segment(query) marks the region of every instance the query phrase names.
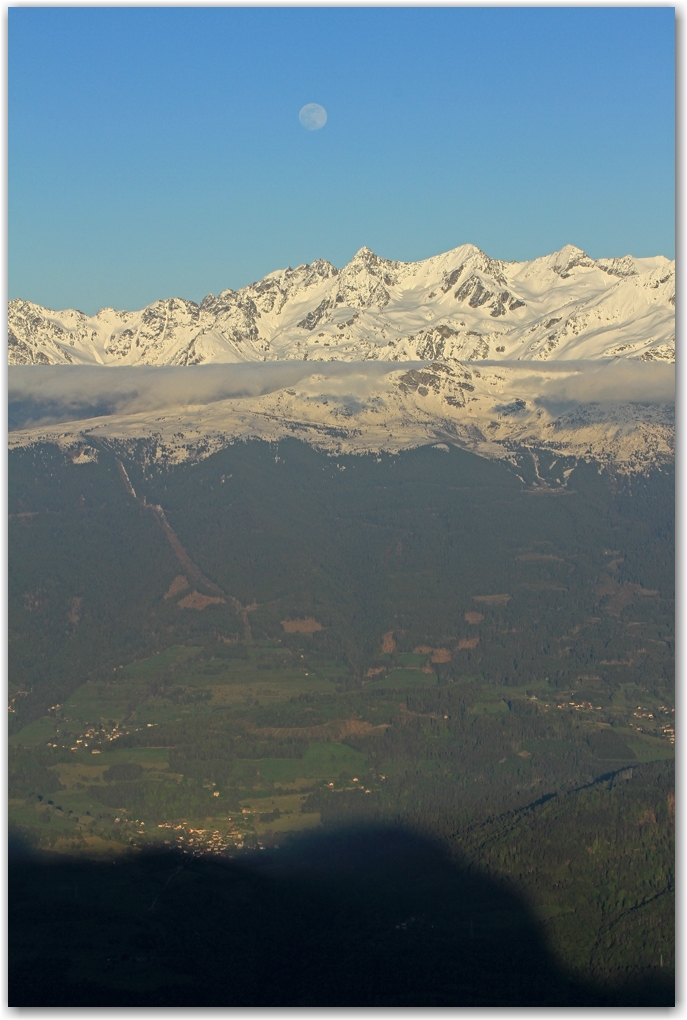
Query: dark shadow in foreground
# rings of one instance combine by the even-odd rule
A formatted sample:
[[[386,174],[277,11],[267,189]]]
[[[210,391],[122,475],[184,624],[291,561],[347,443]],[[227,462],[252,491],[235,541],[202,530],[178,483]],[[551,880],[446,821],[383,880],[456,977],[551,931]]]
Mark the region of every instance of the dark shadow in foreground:
[[[573,980],[558,967],[527,908],[512,892],[451,860],[436,844],[399,829],[358,829],[300,839],[287,847],[233,860],[154,851],[102,862],[44,854],[14,854],[9,868],[10,948],[9,1005],[18,1006],[431,1006],[674,1005],[673,975],[658,970],[632,985],[610,990]]]

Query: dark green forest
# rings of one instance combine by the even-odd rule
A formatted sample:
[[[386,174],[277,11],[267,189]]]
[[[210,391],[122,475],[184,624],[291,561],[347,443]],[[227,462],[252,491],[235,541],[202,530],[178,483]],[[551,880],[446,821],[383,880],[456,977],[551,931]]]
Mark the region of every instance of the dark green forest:
[[[427,447],[398,454],[333,457],[292,441],[236,443],[196,463],[160,463],[153,443],[99,444],[91,461],[51,445],[12,450],[9,456],[9,798],[18,879],[12,902],[11,958],[18,1004],[135,1004],[223,1004],[628,1004],[667,1004],[674,964],[674,475],[665,469],[640,477],[613,474],[595,464],[514,449],[511,462],[492,462],[454,448]],[[258,967],[235,935],[203,947],[203,967],[219,967],[219,947],[240,959],[243,977],[230,986],[206,975],[177,979],[187,934],[165,935],[164,914],[213,916],[228,895],[249,938],[262,943],[266,924],[281,932],[298,904],[292,953],[318,954],[305,933],[314,922],[328,932],[339,961],[336,981],[311,972],[302,986],[270,969],[280,934]],[[436,866],[435,886],[378,907],[383,927],[366,915],[367,960],[339,958],[374,869],[351,878],[334,864],[308,901],[300,862],[322,847],[404,839],[413,876]],[[124,896],[108,929],[114,873],[152,899],[164,888],[157,915]],[[396,960],[416,959],[415,983],[386,954],[387,927],[404,944]],[[525,965],[512,946],[511,924],[526,925],[530,964]],[[76,916],[85,909],[101,933],[91,950]],[[495,979],[495,954],[523,977],[518,985]],[[438,969],[427,961],[438,953],[480,962]],[[370,991],[376,957],[389,980],[379,994]],[[465,895],[476,882],[483,900],[467,909]],[[442,888],[455,890],[453,906],[438,907]],[[267,888],[278,883],[271,918]],[[36,935],[43,911],[54,920]],[[359,985],[345,975],[359,967]]]

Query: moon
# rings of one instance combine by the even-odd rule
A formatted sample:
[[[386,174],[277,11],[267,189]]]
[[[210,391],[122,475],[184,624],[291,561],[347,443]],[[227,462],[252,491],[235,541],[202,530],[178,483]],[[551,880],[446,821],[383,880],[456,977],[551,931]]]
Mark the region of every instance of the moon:
[[[302,126],[311,131],[315,131],[321,129],[326,124],[327,118],[327,112],[322,106],[316,103],[309,103],[302,107],[299,113],[299,119]]]

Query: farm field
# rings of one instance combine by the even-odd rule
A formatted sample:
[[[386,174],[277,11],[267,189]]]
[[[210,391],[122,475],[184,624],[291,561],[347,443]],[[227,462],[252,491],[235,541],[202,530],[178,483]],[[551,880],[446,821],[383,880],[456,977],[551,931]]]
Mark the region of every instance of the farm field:
[[[284,666],[284,645],[265,641],[242,650],[246,658],[203,658],[200,646],[177,646],[115,671],[111,682],[85,683],[49,715],[29,724],[10,739],[18,759],[30,760],[33,752],[43,763],[27,796],[10,800],[10,819],[40,845],[63,852],[88,851],[94,838],[114,849],[180,844],[197,854],[264,845],[320,823],[321,811],[307,808],[324,797],[335,804],[337,794],[370,796],[379,812],[389,783],[402,776],[421,778],[433,773],[464,788],[471,775],[481,787],[479,775],[488,760],[493,794],[497,775],[508,775],[519,789],[549,788],[557,769],[584,754],[589,772],[672,758],[675,752],[668,736],[639,733],[629,724],[636,714],[597,695],[603,706],[564,697],[543,679],[521,688],[479,684],[472,677],[457,685],[444,686],[431,663],[432,651],[381,655],[383,678],[368,677],[357,691],[344,691],[336,679],[340,664],[308,660],[308,668]],[[475,749],[467,759],[460,751],[459,732],[469,732],[482,718],[520,737],[516,750],[503,744],[505,754],[494,762],[494,744],[487,759]],[[533,711],[560,735],[555,737],[526,735]],[[672,717],[644,695],[647,711],[653,704],[657,721]],[[623,706],[640,696],[624,688]],[[42,790],[38,776],[49,777]],[[587,775],[577,764],[581,782]]]

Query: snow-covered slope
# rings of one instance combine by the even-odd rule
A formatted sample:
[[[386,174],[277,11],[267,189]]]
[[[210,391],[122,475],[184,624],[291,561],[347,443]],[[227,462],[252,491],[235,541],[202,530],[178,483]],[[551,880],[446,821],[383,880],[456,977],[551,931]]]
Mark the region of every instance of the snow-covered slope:
[[[385,260],[363,247],[341,271],[324,260],[269,274],[261,281],[241,289],[208,296],[199,304],[178,298],[157,301],[141,311],[116,311],[107,307],[91,317],[74,310],[54,312],[18,298],[9,303],[9,364],[176,365],[295,360],[324,361],[470,361],[490,359],[537,361],[618,357],[646,360],[674,361],[675,264],[662,256],[647,259],[621,258],[594,260],[571,245],[551,255],[523,263],[494,261],[473,245],[466,245],[416,264]]]
[[[549,450],[553,455],[592,459],[622,472],[642,472],[673,459],[674,407],[670,402],[671,368],[666,365],[627,365],[619,379],[618,363],[568,363],[432,363],[422,366],[388,366],[388,371],[353,364],[348,375],[322,366],[312,374],[260,396],[221,399],[201,404],[169,406],[35,428],[9,433],[10,447],[50,441],[73,451],[80,464],[96,454],[99,442],[140,449],[144,439],[151,459],[161,465],[202,458],[238,439],[260,438],[271,442],[290,435],[333,453],[393,452],[430,443],[451,443],[486,457],[510,459],[522,449]],[[646,393],[637,400],[637,379],[630,376],[646,376]]]

